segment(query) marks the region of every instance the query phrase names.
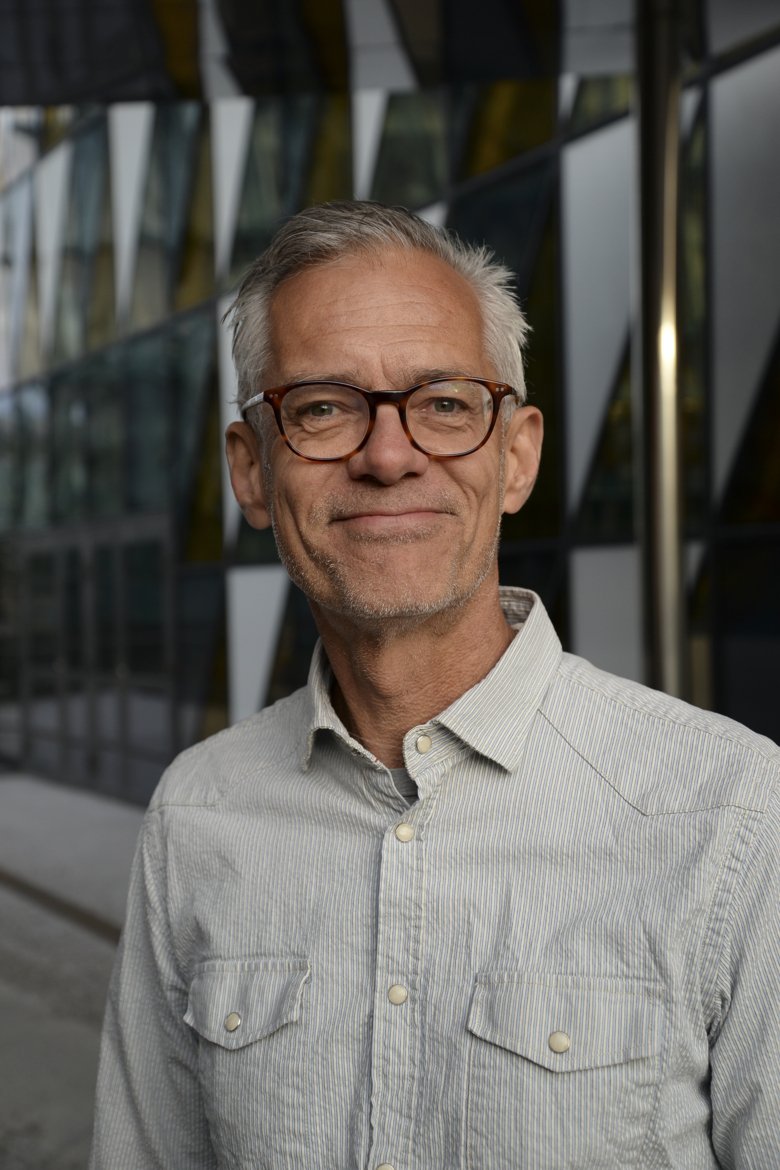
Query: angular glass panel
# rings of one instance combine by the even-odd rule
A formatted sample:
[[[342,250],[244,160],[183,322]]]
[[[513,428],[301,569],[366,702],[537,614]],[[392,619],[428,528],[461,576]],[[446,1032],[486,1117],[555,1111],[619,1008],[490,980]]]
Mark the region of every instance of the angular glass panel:
[[[78,356],[86,349],[109,339],[114,332],[114,277],[107,130],[105,117],[100,116],[95,123],[75,137],[68,218],[66,224],[59,282],[54,353],[55,360],[64,360]]]
[[[721,517],[725,524],[770,524],[780,522],[780,330],[753,412],[743,436],[721,506]]]
[[[570,118],[570,130],[576,132],[585,131],[609,119],[627,115],[633,102],[634,79],[629,74],[597,77],[588,76],[580,78],[576,96]]]
[[[602,426],[592,465],[588,474],[576,526],[576,538],[579,543],[588,544],[621,542],[627,544],[634,540],[634,484],[631,375],[629,355],[627,351],[624,356]]]
[[[776,741],[780,738],[780,709],[777,698],[780,681],[780,608],[777,601],[777,584],[780,579],[780,540],[764,538],[756,541],[724,541],[717,546],[713,563],[713,617],[715,668],[715,708]]]
[[[420,4],[418,0],[391,0],[391,4],[402,38],[404,46],[413,64],[415,75],[423,86],[436,85],[444,79],[443,58],[444,24],[445,16],[443,4]]]
[[[122,550],[123,572],[125,595],[125,639],[127,668],[131,674],[162,675],[165,667],[164,598],[164,563],[162,546],[154,540],[128,545]]]
[[[193,192],[198,174],[203,176],[200,146],[203,111],[199,104],[190,102],[157,105],[138,247],[134,293],[131,315],[133,326],[143,327],[164,319],[172,311],[181,276],[187,229],[192,207]],[[199,253],[195,236],[195,257]],[[186,259],[193,262],[193,252]]]
[[[384,126],[375,169],[371,198],[385,203],[421,207],[442,199],[447,182],[446,115],[443,91],[420,91],[390,94],[387,102]]]
[[[22,476],[21,523],[23,528],[42,528],[48,523],[50,498],[48,473],[50,412],[49,397],[46,387],[41,384],[32,384],[19,389],[18,398],[21,426],[21,449],[24,453],[22,464]]]
[[[481,174],[505,163],[528,150],[547,142],[555,134],[557,79],[505,80],[479,86],[474,85],[461,95],[460,102],[468,102],[469,110],[468,122],[456,169],[460,179]]]
[[[706,7],[709,26],[710,50],[715,53],[725,52],[755,38],[769,35],[780,31],[780,14],[775,0],[751,0],[736,5],[733,0],[707,0]]]
[[[213,224],[214,220],[210,126],[207,107],[203,107],[192,165],[188,213],[179,247],[174,296],[174,309],[179,310],[187,308],[213,295],[215,289]]]
[[[231,261],[231,280],[236,280],[267,245],[279,221],[308,202],[344,197],[352,191],[349,163],[348,107],[343,97],[308,93],[263,98],[257,100],[247,156]]]

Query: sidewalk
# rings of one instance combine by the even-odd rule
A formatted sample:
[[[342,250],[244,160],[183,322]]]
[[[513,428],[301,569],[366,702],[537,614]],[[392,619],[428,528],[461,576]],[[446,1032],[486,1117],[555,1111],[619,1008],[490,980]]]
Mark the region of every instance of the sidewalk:
[[[84,1170],[89,1146],[99,1035],[107,984],[124,911],[129,868],[143,812],[110,799],[17,773],[0,773],[0,1031],[4,1042],[0,1049],[0,1166],[5,1170]]]

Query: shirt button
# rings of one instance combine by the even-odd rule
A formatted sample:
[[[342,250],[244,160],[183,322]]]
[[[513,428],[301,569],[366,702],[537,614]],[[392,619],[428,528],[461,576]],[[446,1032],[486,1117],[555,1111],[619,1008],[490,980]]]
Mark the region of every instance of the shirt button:
[[[417,750],[421,755],[426,753],[432,748],[432,740],[430,736],[426,734],[421,734],[417,739],[415,745]]]
[[[238,1029],[242,1021],[239,1013],[235,1012],[230,1012],[224,1020],[224,1026],[227,1031],[232,1033]]]
[[[403,985],[395,984],[390,987],[388,991],[388,998],[391,1003],[395,1005],[400,1005],[406,1002],[408,995],[408,991]]]
[[[396,826],[394,833],[397,839],[401,842],[409,842],[414,836],[414,827],[404,821]]]
[[[553,1031],[548,1038],[548,1046],[554,1053],[559,1054],[565,1053],[570,1049],[571,1043],[569,1035],[562,1031]]]
[[[377,1166],[376,1170],[394,1170],[394,1168],[391,1164],[387,1163],[383,1163]]]

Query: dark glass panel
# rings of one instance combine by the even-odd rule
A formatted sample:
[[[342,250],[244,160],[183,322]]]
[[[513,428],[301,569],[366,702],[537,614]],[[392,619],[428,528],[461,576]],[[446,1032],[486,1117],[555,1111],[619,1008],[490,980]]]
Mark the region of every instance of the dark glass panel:
[[[580,79],[570,119],[570,130],[577,132],[585,131],[608,119],[625,115],[632,107],[634,82],[630,75],[614,75],[601,77],[584,77]]]
[[[715,701],[717,709],[776,741],[780,739],[780,708],[777,699],[780,682],[780,607],[778,603],[778,582],[780,578],[780,540],[764,538],[760,541],[732,541],[720,543],[715,550],[713,592],[713,629],[715,633],[716,681]]]
[[[184,569],[179,575],[176,606],[178,631],[175,661],[176,692],[180,710],[182,739],[185,746],[227,726],[227,680],[225,646],[225,621],[224,578],[221,566],[195,566]]]
[[[713,673],[712,652],[713,648],[712,611],[712,576],[709,556],[705,555],[690,594],[688,608],[688,665],[690,685],[690,699],[695,705],[705,709],[711,709],[713,705]]]
[[[173,331],[168,329],[135,340],[126,347],[124,373],[127,417],[126,438],[127,462],[127,500],[131,511],[159,511],[169,506],[172,489],[172,418],[175,390],[171,383],[171,374],[176,368],[175,356],[171,361],[175,342]]]
[[[64,628],[63,626],[65,663],[71,671],[81,671],[85,665],[85,633],[83,621],[83,589],[84,585],[82,561],[82,555],[78,549],[68,549],[64,555],[63,572],[64,570],[63,591]]]
[[[443,66],[444,6],[437,4],[420,4],[418,0],[390,0],[396,19],[396,24],[401,35],[405,49],[414,66],[415,74],[421,85],[434,85],[443,81]]]
[[[222,461],[224,457],[218,393],[215,383],[207,386],[205,424],[201,429],[200,457],[194,461],[193,473],[185,482],[185,489],[191,485],[190,500],[184,538],[184,558],[188,561],[219,561],[222,557]]]
[[[706,139],[704,121],[699,117],[681,151],[679,257],[679,388],[681,412],[682,467],[686,533],[691,536],[702,531],[708,514],[707,433],[706,390],[707,383],[706,324],[707,287],[706,249]]]
[[[141,756],[132,755],[126,760],[127,780],[122,789],[122,798],[136,804],[143,806],[147,805],[164,769],[170,761],[170,756],[149,759]]]
[[[539,474],[530,499],[518,514],[504,516],[502,542],[556,537],[559,533],[562,520],[562,485],[560,471],[563,457],[561,447],[563,437],[558,400],[560,354],[557,340],[559,267],[558,254],[557,216],[551,207],[531,279],[531,284],[522,303],[532,329],[526,351],[525,368],[528,402],[542,410],[544,422],[544,440]]]
[[[38,264],[35,237],[33,232],[30,242],[30,251],[27,272],[26,295],[24,303],[21,335],[18,358],[17,376],[27,378],[37,374],[41,369],[40,318],[38,298]]]
[[[745,431],[722,504],[721,515],[726,524],[776,523],[780,520],[780,329],[751,418]]]
[[[280,563],[273,534],[270,529],[257,530],[249,525],[242,515],[240,519],[234,555],[235,562],[239,564],[266,563]]]
[[[509,545],[502,542],[499,558],[499,569],[501,585],[516,586],[530,589],[539,594],[554,624],[560,638],[566,644],[568,637],[568,606],[566,590],[565,554],[551,542],[544,545],[520,543]]]
[[[174,298],[174,309],[181,310],[203,301],[215,292],[213,225],[214,221],[210,127],[208,107],[204,107],[200,123],[190,179],[189,211],[180,244]]]
[[[371,198],[385,203],[419,207],[438,201],[444,196],[447,179],[445,96],[442,91],[414,91],[406,93],[391,94],[388,99],[382,136],[374,176]]]
[[[122,551],[126,625],[125,629],[126,661],[128,670],[133,674],[162,675],[165,669],[164,616],[164,564],[162,546],[155,540],[126,545]]]
[[[88,437],[88,392],[80,368],[69,370],[66,374],[53,377],[51,384],[52,406],[52,478],[54,519],[68,523],[83,518],[87,513],[89,460]]]
[[[480,86],[470,86],[470,94],[461,93],[460,102],[469,104],[468,125],[457,168],[460,177],[465,178],[483,173],[501,165],[530,149],[546,142],[554,135],[557,98],[557,79],[538,80],[504,80]]]
[[[129,686],[126,692],[127,733],[128,741],[133,750],[148,752],[158,752],[170,757],[173,753],[171,719],[171,705],[169,693],[163,687],[143,686]]]
[[[468,81],[490,81],[508,78],[558,76],[558,5],[550,4],[548,0],[523,0],[509,4],[504,0],[481,0],[477,18],[472,0],[451,0],[445,8],[444,37],[444,58],[445,80],[453,82]]]
[[[48,450],[50,409],[48,392],[42,384],[33,384],[20,388],[18,398],[21,426],[21,449],[24,453],[22,471],[21,525],[28,529],[45,527],[49,519]]]
[[[190,216],[194,182],[200,158],[202,110],[197,103],[174,103],[157,106],[155,121],[138,248],[131,322],[138,327],[153,324],[165,318],[172,310],[180,276],[185,237]]]
[[[0,532],[13,528],[17,524],[20,501],[20,477],[22,457],[21,430],[15,397],[10,393],[0,391]]]
[[[109,169],[106,118],[102,117],[74,138],[70,196],[58,287],[57,320],[54,350],[55,360],[63,360],[78,356],[87,348],[106,340],[113,335],[114,311],[113,249],[108,174]]]
[[[706,0],[705,5],[707,16],[710,50],[717,54],[734,49],[752,40],[780,33],[780,14],[775,0],[753,0],[749,3],[734,3],[734,0]]]
[[[93,565],[94,579],[94,610],[96,653],[96,667],[99,673],[113,677],[120,660],[119,635],[117,618],[118,608],[117,551],[113,545],[102,545],[95,548]],[[103,721],[99,718],[98,727],[103,726]]]
[[[352,153],[350,100],[347,94],[331,93],[319,96],[314,127],[309,143],[309,152],[302,184],[301,205],[350,198],[352,193]]]
[[[201,96],[199,46],[199,3],[195,0],[150,0],[150,7],[154,15],[155,24],[163,46],[165,69],[175,88],[177,95],[184,98],[197,98]]]
[[[500,260],[510,266],[517,275],[517,287],[521,300],[525,298],[531,285],[541,243],[555,189],[555,163],[546,160],[508,177],[458,196],[452,202],[448,223],[461,237],[471,242],[488,245]]]
[[[219,409],[219,392],[216,359],[216,329],[213,307],[209,306],[178,319],[167,328],[169,339],[165,352],[167,367],[165,374],[173,415],[173,438],[176,489],[181,499],[186,499],[196,477],[202,473],[202,460],[213,462],[214,452],[222,462],[222,438],[215,433],[213,420],[209,421],[212,408]],[[210,440],[214,441],[215,452],[207,444]],[[203,429],[210,426],[208,440]]]
[[[89,500],[91,514],[96,517],[120,516],[125,506],[125,451],[126,431],[123,407],[121,372],[124,347],[113,347],[84,363],[83,376],[89,384],[90,405],[89,424],[89,442],[91,483]]]
[[[634,481],[631,371],[629,353],[626,349],[601,429],[600,436],[586,483],[576,527],[576,538],[579,543],[630,543],[634,538]]]
[[[255,95],[311,91],[324,87],[346,89],[348,85],[348,61],[343,6],[336,0],[303,0],[293,5],[287,0],[218,0],[219,12],[228,43],[226,63],[244,93]]]
[[[29,663],[34,672],[40,672],[52,679],[59,656],[59,583],[55,556],[50,553],[37,553],[29,556],[26,565],[25,579],[23,585],[27,610],[27,620]],[[50,686],[43,693],[50,693]]]
[[[311,93],[262,98],[257,101],[247,156],[233,248],[231,272],[234,280],[264,250],[280,221],[306,202],[310,192],[308,178],[312,162],[324,148],[333,148],[333,126],[320,116],[333,104],[331,99]],[[319,180],[317,197],[333,198],[343,194],[343,190]],[[323,126],[332,131],[323,144],[318,144],[317,129]],[[343,153],[336,134],[336,160]]]
[[[265,703],[269,705],[306,684],[311,657],[318,635],[308,602],[302,592],[292,583],[289,588],[286,607],[278,638],[276,654],[270,676]]]

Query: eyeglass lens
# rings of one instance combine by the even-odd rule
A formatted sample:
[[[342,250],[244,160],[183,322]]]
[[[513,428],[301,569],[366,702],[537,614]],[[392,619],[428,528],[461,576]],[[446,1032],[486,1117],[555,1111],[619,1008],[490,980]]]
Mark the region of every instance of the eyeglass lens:
[[[286,394],[280,407],[285,434],[294,450],[311,458],[336,459],[350,453],[360,446],[368,430],[370,415],[367,401],[357,390],[337,384],[317,383],[293,387]],[[417,388],[406,403],[406,422],[409,433],[422,450],[433,455],[455,455],[469,451],[480,444],[489,430],[493,412],[493,401],[489,390],[475,381],[431,381]]]

